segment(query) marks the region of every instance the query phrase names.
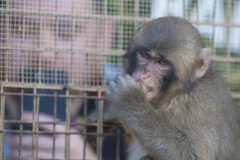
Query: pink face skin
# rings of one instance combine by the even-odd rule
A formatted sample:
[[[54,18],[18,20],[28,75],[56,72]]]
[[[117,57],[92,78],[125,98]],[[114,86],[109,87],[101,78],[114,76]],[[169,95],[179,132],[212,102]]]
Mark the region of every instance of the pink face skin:
[[[110,49],[112,29],[108,28],[106,29],[107,33],[104,33],[104,26],[111,27],[111,25],[106,25],[102,22],[92,19],[88,18],[79,18],[79,15],[90,14],[93,12],[91,1],[85,0],[77,0],[73,1],[63,0],[40,0],[25,0],[25,6],[23,5],[23,1],[18,1],[14,0],[10,2],[10,9],[17,9],[45,13],[56,13],[62,15],[77,15],[75,19],[70,16],[66,16],[44,15],[40,16],[32,14],[27,14],[23,16],[20,14],[13,14],[9,17],[10,21],[10,26],[8,44],[14,48],[30,48],[25,50],[17,49],[9,49],[9,69],[8,73],[10,74],[9,81],[18,81],[18,75],[20,74],[22,67],[25,69],[38,69],[40,65],[42,69],[56,69],[61,71],[65,71],[68,73],[68,77],[74,79],[69,79],[70,82],[78,85],[84,83],[87,68],[86,65],[86,50],[99,51]],[[102,56],[93,55],[92,57],[98,57],[97,60],[101,61]],[[55,50],[60,50],[57,52],[53,51]],[[71,51],[75,51],[72,55]],[[74,20],[74,27],[72,25]],[[90,59],[91,55],[87,58]]]
[[[151,53],[137,53],[137,57],[138,61],[137,68],[132,75],[135,80],[142,83],[147,87],[146,98],[148,101],[152,100],[152,98],[158,94],[162,86],[161,82],[163,78],[166,74],[170,67],[169,63],[160,57],[156,57],[154,54],[154,52],[149,52]]]

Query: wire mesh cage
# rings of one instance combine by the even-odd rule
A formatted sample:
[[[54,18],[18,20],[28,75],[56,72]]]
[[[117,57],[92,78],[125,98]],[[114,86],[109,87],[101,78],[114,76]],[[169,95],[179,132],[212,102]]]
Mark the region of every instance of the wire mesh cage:
[[[124,130],[118,125],[104,125],[103,120],[105,101],[104,92],[107,84],[118,74],[123,74],[123,66],[121,57],[127,48],[129,41],[137,28],[143,24],[157,17],[170,16],[178,16],[189,20],[200,32],[207,47],[212,48],[212,53],[211,57],[218,69],[222,71],[222,75],[229,84],[229,88],[236,103],[240,108],[240,21],[238,17],[240,10],[239,0],[102,0],[0,0],[0,116],[0,159],[115,159],[124,159],[127,146],[128,137]],[[89,122],[89,115],[93,115],[92,112],[96,113],[95,122]],[[110,128],[116,128],[108,132],[104,132]]]

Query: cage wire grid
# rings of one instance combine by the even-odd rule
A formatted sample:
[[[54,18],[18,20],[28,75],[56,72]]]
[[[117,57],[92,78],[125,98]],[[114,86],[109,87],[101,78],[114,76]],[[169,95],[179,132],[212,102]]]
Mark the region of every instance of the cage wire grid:
[[[121,0],[73,0],[69,1],[63,0],[25,0],[21,1],[15,0],[0,0],[0,100],[1,104],[0,111],[0,159],[12,159],[7,139],[19,135],[19,146],[17,159],[83,159],[87,159],[87,144],[91,144],[96,154],[96,159],[122,159],[121,145],[120,140],[126,142],[125,135],[117,125],[117,132],[104,133],[103,114],[105,100],[104,93],[107,83],[117,75],[123,73],[121,56],[123,55],[134,32],[139,26],[157,17],[170,16],[178,16],[188,19],[200,32],[207,47],[212,48],[211,58],[229,85],[230,90],[237,106],[240,106],[240,28],[240,22],[238,17],[240,9],[240,3],[236,0],[132,0],[125,1]],[[51,156],[43,158],[38,157],[40,140],[43,135],[51,136],[52,142]],[[80,157],[71,157],[71,139],[73,135],[82,135],[84,142]],[[104,151],[110,147],[104,145],[104,139],[108,136],[116,137],[114,149],[114,158],[108,158]],[[32,139],[31,156],[28,158],[24,155],[23,140],[24,135],[31,135]],[[56,152],[59,135],[64,139],[63,157],[58,157]],[[97,113],[96,123],[88,123],[88,115],[96,109]],[[54,119],[42,122],[39,118],[42,112],[51,114]],[[31,120],[24,120],[24,114],[27,110],[32,112]],[[45,125],[51,126],[52,130],[48,131],[41,129]],[[94,137],[92,143],[88,142],[88,137]],[[89,131],[87,127],[93,127],[95,131]],[[56,128],[63,127],[61,131]],[[25,126],[31,126],[30,130]]]

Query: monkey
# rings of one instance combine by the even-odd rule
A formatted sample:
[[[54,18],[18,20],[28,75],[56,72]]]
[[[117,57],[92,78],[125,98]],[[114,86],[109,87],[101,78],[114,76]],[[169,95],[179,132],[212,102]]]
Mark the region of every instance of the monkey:
[[[107,101],[114,110],[119,120],[127,131],[131,134],[132,138],[128,153],[128,160],[240,160],[240,121],[239,114],[232,99],[226,83],[215,68],[209,57],[211,49],[205,47],[204,41],[196,28],[188,21],[179,17],[163,17],[151,21],[143,25],[135,32],[123,57],[123,61],[126,74],[117,76],[114,80],[109,83],[106,90]]]

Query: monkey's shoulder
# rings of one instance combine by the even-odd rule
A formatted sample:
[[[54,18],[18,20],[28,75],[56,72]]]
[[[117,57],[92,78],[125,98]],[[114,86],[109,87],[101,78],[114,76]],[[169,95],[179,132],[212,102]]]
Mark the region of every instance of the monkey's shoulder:
[[[203,77],[198,81],[192,91],[193,92],[190,92],[191,97],[199,98],[203,102],[209,101],[210,102],[214,102],[215,104],[221,101],[221,104],[230,103],[232,100],[228,84],[221,76],[219,72],[215,70],[211,70]]]

